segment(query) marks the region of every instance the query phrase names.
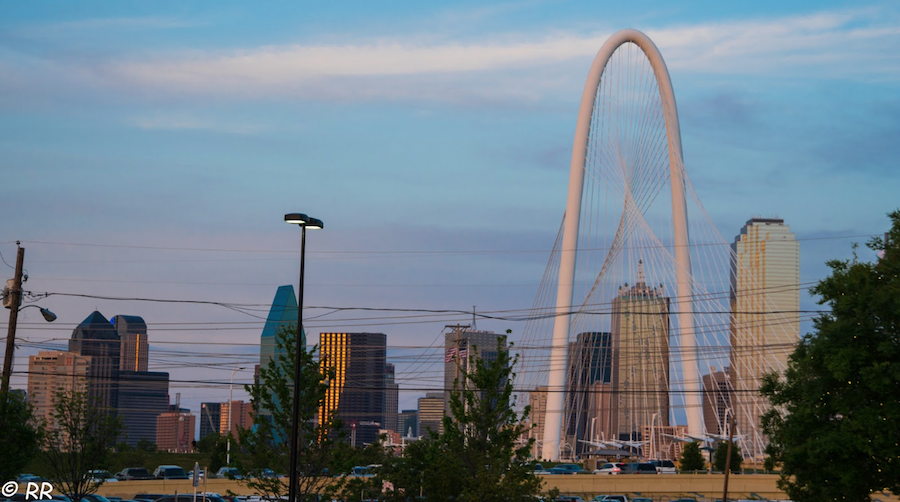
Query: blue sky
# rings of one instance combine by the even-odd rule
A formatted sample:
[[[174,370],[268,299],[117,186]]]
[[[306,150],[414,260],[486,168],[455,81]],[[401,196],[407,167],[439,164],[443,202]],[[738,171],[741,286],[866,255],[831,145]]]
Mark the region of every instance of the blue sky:
[[[711,218],[728,241],[751,216],[782,216],[802,240],[801,282],[822,279],[827,259],[849,257],[851,243],[884,231],[887,211],[897,208],[900,103],[900,8],[893,2],[562,2],[349,2],[248,4],[244,2],[84,2],[4,3],[0,11],[0,190],[7,212],[0,230],[0,254],[13,265],[16,239],[26,246],[27,290],[56,293],[38,302],[61,315],[56,324],[46,326],[33,308],[22,312],[17,369],[25,370],[28,354],[61,343],[94,308],[106,315],[139,314],[149,322],[156,355],[150,364],[177,379],[227,381],[236,362],[243,368],[234,381],[249,382],[261,320],[220,306],[80,298],[57,293],[121,298],[168,298],[250,305],[270,303],[278,285],[297,283],[299,232],[280,221],[286,212],[302,211],[325,220],[326,230],[308,236],[307,306],[499,311],[530,308],[564,208],[571,146],[580,95],[593,56],[610,33],[628,27],[642,30],[655,41],[667,62],[677,97],[687,171]],[[353,329],[385,332],[400,364],[410,363],[400,385],[427,385],[422,348],[436,341],[444,325],[467,319],[446,315],[425,323],[409,319],[354,324],[333,313],[308,324],[308,331]],[[228,387],[185,385],[173,390],[194,410],[201,400],[226,400]],[[519,323],[479,321],[479,328],[518,331]],[[414,407],[414,392],[400,406]],[[333,311],[312,308],[311,317]]]

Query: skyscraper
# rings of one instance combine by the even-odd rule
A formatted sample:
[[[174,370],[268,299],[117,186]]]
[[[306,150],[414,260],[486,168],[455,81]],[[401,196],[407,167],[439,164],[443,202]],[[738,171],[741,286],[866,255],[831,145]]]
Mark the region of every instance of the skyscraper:
[[[400,432],[402,436],[407,437],[405,436],[418,437],[418,410],[402,410],[398,416],[399,430],[396,432]]]
[[[431,393],[426,393],[424,397],[418,398],[417,417],[417,432],[420,437],[426,437],[430,431],[440,434],[443,434],[444,400],[444,393],[440,392],[435,392]]]
[[[476,359],[480,359],[486,362],[496,361],[498,356],[498,340],[505,335],[499,335],[491,331],[482,331],[470,329],[466,327],[460,327],[445,333],[444,374],[444,410],[446,415],[451,416],[450,403],[450,397],[454,387],[454,382],[458,380],[460,390],[465,383],[465,376],[470,368],[474,371]],[[505,336],[501,348],[506,348]]]
[[[72,336],[69,342],[69,352],[73,352],[83,356],[91,356],[91,361],[88,377],[88,395],[100,406],[113,412],[118,404],[118,374],[120,366],[120,356],[121,342],[114,326],[99,311],[95,311],[74,329]]]
[[[29,356],[29,370],[27,386],[27,400],[33,407],[33,414],[36,419],[46,421],[52,428],[53,424],[52,417],[56,400],[57,392],[87,392],[91,360],[91,356],[82,356],[76,353],[59,351],[40,351],[37,355]]]
[[[149,346],[147,336],[147,325],[140,316],[118,315],[113,318],[112,323],[120,341],[120,363],[119,367],[121,371],[144,372],[148,371],[148,364]]]
[[[156,437],[157,415],[168,412],[169,402],[168,390],[169,382],[169,374],[165,372],[125,371],[118,371],[118,391],[117,412],[123,423],[124,428],[118,442],[124,442],[133,447],[142,439],[155,443]]]
[[[385,395],[384,418],[382,428],[405,434],[405,431],[398,430],[399,385],[395,381],[395,366],[390,363],[385,363]]]
[[[611,426],[615,409],[611,405],[612,366],[612,346],[611,333],[601,332],[586,332],[577,334],[576,341],[569,344],[567,385],[565,418],[565,435],[567,443],[574,448],[576,455],[580,455],[583,450],[592,448],[582,440],[593,441],[600,437],[608,439],[614,437]]]
[[[319,412],[319,420],[334,411],[344,424],[348,437],[352,443],[354,432],[357,446],[376,441],[384,419],[386,335],[381,333],[320,333],[320,365],[323,371],[330,369],[335,370],[335,377],[329,384],[325,399]]]
[[[732,305],[730,372],[734,393],[736,431],[743,436],[743,452],[753,457],[762,457],[766,441],[761,433],[759,417],[767,410],[767,405],[758,392],[761,376],[772,371],[781,372],[785,369],[788,356],[798,341],[800,328],[799,314],[800,280],[799,276],[800,250],[794,235],[782,219],[764,218],[751,218],[744,226],[732,245],[731,301]]]
[[[289,284],[278,287],[265,323],[260,339],[260,367],[267,368],[268,362],[275,357],[277,349],[276,340],[276,335],[280,329],[296,326],[297,322],[297,312],[298,306],[293,287]],[[305,337],[301,337],[301,343],[305,343]]]
[[[713,366],[710,373],[702,377],[703,407],[704,422],[707,433],[716,434],[726,434],[727,429],[726,424],[732,405],[732,396],[730,376],[730,368],[726,367],[724,371],[717,371]]]
[[[201,439],[211,434],[218,434],[222,431],[221,426],[221,422],[222,410],[224,403],[208,403],[201,403],[199,435],[198,439]]]
[[[653,424],[668,425],[669,407],[669,353],[670,299],[664,296],[663,287],[652,287],[647,285],[642,262],[639,261],[637,283],[620,287],[617,297],[613,299],[612,334],[613,363],[612,382],[616,412],[613,418],[612,428],[618,439],[639,440],[644,426]]]

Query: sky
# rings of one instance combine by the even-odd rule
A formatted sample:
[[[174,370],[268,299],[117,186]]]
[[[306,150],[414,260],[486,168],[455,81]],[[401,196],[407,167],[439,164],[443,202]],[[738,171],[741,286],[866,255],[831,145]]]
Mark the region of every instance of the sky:
[[[6,212],[0,227],[0,266],[12,278],[18,240],[25,249],[28,301],[54,311],[60,319],[48,325],[34,307],[20,312],[15,370],[26,371],[28,354],[64,347],[75,326],[97,309],[105,316],[141,315],[149,326],[152,371],[168,371],[184,406],[198,412],[200,402],[223,400],[246,397],[241,385],[251,382],[262,324],[278,285],[298,282],[300,231],[282,222],[284,213],[303,212],[323,220],[326,228],[307,233],[304,325],[314,343],[320,331],[374,331],[388,334],[389,359],[398,365],[402,409],[415,408],[415,397],[443,384],[437,365],[444,326],[472,322],[471,310],[501,317],[531,308],[565,207],[569,162],[579,99],[593,57],[609,35],[623,28],[637,28],[653,38],[667,63],[677,99],[686,170],[706,210],[727,243],[752,216],[783,217],[801,242],[801,283],[812,283],[827,276],[826,260],[850,258],[852,244],[885,232],[900,184],[900,6],[893,1],[788,1],[602,2],[591,1],[397,2],[7,2],[0,8],[0,192]],[[521,321],[478,318],[477,328],[521,332]],[[13,375],[13,387],[25,388],[25,374]],[[816,300],[804,293],[802,307],[814,310]]]

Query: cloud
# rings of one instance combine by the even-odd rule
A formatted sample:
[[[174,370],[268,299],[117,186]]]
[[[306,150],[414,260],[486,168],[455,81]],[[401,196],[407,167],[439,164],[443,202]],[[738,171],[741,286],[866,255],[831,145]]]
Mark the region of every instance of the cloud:
[[[129,124],[144,130],[187,130],[208,131],[239,135],[254,135],[263,131],[263,127],[247,124],[230,124],[219,121],[202,119],[188,115],[153,115],[155,116],[135,117],[127,121]]]
[[[44,80],[53,74],[72,73],[78,76],[77,84],[134,95],[262,99],[335,100],[339,101],[396,100],[465,103],[477,102],[510,103],[553,99],[584,79],[584,69],[610,33],[565,33],[558,31],[539,34],[516,33],[475,40],[423,41],[423,36],[414,34],[363,40],[350,38],[346,44],[297,44],[267,45],[227,51],[188,50],[162,54],[114,56],[71,62],[62,57],[42,64],[28,64],[24,70],[33,70],[32,79]],[[803,78],[807,77],[897,81],[900,77],[900,26],[896,12],[870,9],[826,12],[798,16],[650,28],[645,30],[660,48],[671,70],[684,73],[715,74],[740,77]],[[122,19],[73,22],[77,26],[94,23],[173,23],[164,19],[137,20]],[[18,75],[15,55],[0,56],[0,64]]]

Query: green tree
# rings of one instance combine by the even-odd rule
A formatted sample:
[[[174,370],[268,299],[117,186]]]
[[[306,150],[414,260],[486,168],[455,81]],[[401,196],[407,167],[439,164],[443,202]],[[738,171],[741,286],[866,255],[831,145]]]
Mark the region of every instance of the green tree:
[[[0,480],[7,480],[14,479],[22,470],[27,463],[38,453],[42,430],[39,424],[34,420],[31,406],[20,392],[8,392],[6,402],[0,404],[0,445],[3,445],[3,453],[0,457]]]
[[[209,454],[208,468],[211,473],[216,473],[221,467],[225,466],[227,458],[227,446],[228,438],[217,433],[209,434],[197,441],[197,449],[200,453]]]
[[[728,456],[728,441],[722,441],[716,447],[713,458],[713,469],[720,472],[724,472],[726,468],[726,463]],[[730,465],[729,467],[731,472],[741,472],[742,457],[740,448],[737,443],[732,443],[731,458]]]
[[[763,416],[763,425],[770,442],[767,453],[783,467],[779,485],[794,501],[869,501],[873,491],[885,490],[900,491],[900,444],[895,420],[900,414],[900,257],[900,210],[888,214],[892,225],[886,239],[876,238],[867,243],[869,248],[884,253],[876,263],[859,262],[854,253],[853,260],[828,262],[832,274],[810,290],[831,310],[815,319],[814,332],[804,336],[790,357],[783,379],[772,373],[763,379],[762,393],[774,407]]]
[[[395,464],[387,475],[387,481],[393,484],[392,496],[398,498],[421,493],[428,500],[520,501],[537,496],[543,483],[529,467],[532,440],[521,442],[528,428],[524,423],[530,410],[526,407],[521,418],[513,408],[513,370],[516,360],[510,358],[509,350],[503,347],[505,338],[498,340],[497,357],[494,361],[475,360],[473,370],[462,376],[463,381],[454,382],[454,390],[450,398],[451,417],[444,417],[444,431],[440,436],[433,434],[407,448],[406,457]]]
[[[697,471],[702,471],[706,469],[706,464],[699,442],[691,442],[684,445],[679,464],[680,471],[686,472]]]
[[[42,454],[46,460],[51,480],[57,490],[72,500],[81,500],[85,495],[95,493],[103,482],[94,482],[86,475],[89,470],[106,468],[116,440],[123,428],[121,420],[99,405],[85,393],[72,391],[62,392],[56,394],[54,407],[49,424],[45,425]]]
[[[251,428],[239,431],[239,445],[232,444],[232,455],[235,465],[247,477],[238,481],[271,501],[288,495],[288,486],[282,479],[270,474],[290,474],[289,443],[293,409],[293,387],[296,347],[296,329],[281,328],[276,335],[276,355],[266,366],[260,368],[258,384],[246,385],[254,411],[254,422]],[[330,380],[334,380],[334,371],[322,372],[311,351],[301,346],[299,362],[300,366],[299,446],[298,451],[297,494],[300,501],[314,500],[336,481],[330,475],[336,444],[341,438],[329,433],[340,430],[341,426],[332,413],[321,422],[317,421],[319,408],[324,400]]]

